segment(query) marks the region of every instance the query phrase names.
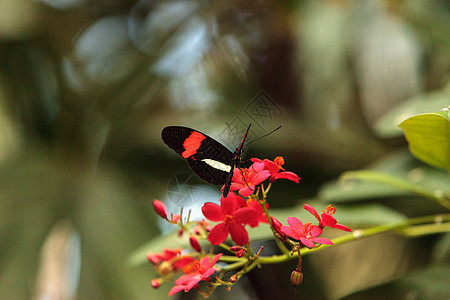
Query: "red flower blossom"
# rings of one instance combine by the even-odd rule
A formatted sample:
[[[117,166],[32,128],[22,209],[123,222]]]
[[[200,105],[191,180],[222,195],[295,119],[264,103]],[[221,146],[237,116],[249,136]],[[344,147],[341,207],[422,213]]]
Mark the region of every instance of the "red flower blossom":
[[[267,159],[262,160],[257,158],[251,158],[252,162],[257,163],[263,163],[266,170],[270,171],[270,182],[273,182],[278,179],[287,179],[293,181],[297,183],[299,182],[300,177],[294,173],[289,171],[284,171],[284,168],[281,166],[284,165],[284,161],[283,157],[279,156],[274,159],[274,161],[271,161]]]
[[[181,269],[186,265],[192,262],[195,259],[191,256],[181,256],[181,247],[176,249],[164,249],[163,253],[148,253],[147,258],[155,267],[157,272],[164,275]]]
[[[294,217],[288,217],[287,219],[289,226],[282,226],[281,231],[292,238],[301,241],[299,242],[309,248],[313,248],[315,246],[314,242],[321,244],[333,245],[329,239],[325,238],[318,238],[318,236],[322,234],[322,230],[318,226],[310,224],[309,222],[304,224],[298,219]]]
[[[157,214],[163,218],[163,219],[167,219],[167,215],[168,215],[167,209],[165,205],[162,201],[156,199],[154,200],[153,201],[153,207]]]
[[[323,209],[323,212],[320,217],[312,205],[304,204],[304,208],[309,212],[314,215],[319,222],[319,223],[318,227],[322,229],[326,226],[329,227],[346,231],[351,231],[351,229],[345,225],[337,224],[337,220],[331,215],[334,214],[336,210],[333,206],[329,205],[327,207],[325,212]]]
[[[188,265],[183,269],[186,275],[183,275],[175,281],[176,286],[173,287],[169,292],[169,296],[173,295],[183,290],[186,292],[193,288],[198,288],[198,283],[203,280],[210,281],[210,277],[215,271],[214,266],[219,259],[223,255],[220,253],[210,260],[209,256],[206,256],[199,261],[195,260]]]
[[[264,164],[258,162],[251,165],[248,169],[244,168],[235,168],[233,176],[230,191],[234,191],[239,190],[239,194],[244,197],[247,197],[252,194],[255,190],[255,186],[259,184],[265,180],[270,176],[270,172],[264,169]]]
[[[249,208],[250,207],[256,210],[258,216],[254,223],[249,223],[249,226],[253,228],[253,227],[257,227],[259,224],[260,223],[268,223],[268,220],[266,216],[263,208],[260,203],[257,200],[250,198],[247,200],[247,204]],[[268,210],[269,206],[269,205],[266,203],[265,205]]]
[[[160,274],[167,274],[171,272],[176,271],[182,268],[194,260],[194,258],[190,256],[181,256],[182,248],[178,248],[176,249],[164,249],[162,253],[148,253],[147,257],[150,263],[152,263]]]
[[[242,207],[239,205],[238,196],[231,194],[225,198],[222,197],[220,206],[214,203],[208,202],[202,207],[202,211],[205,217],[211,221],[216,222],[221,222],[212,228],[209,234],[208,239],[212,245],[218,245],[226,240],[229,233],[235,243],[239,245],[244,245],[248,243],[248,233],[242,224],[251,224],[255,222],[258,217],[258,213],[255,209],[248,207]]]
[[[257,218],[254,219],[252,223],[246,223],[250,226],[253,227],[257,227],[259,223],[268,223],[268,221],[263,208],[259,202],[257,200],[250,198],[246,200],[240,196],[233,193],[227,196],[228,198],[232,198],[237,202],[237,206],[238,208],[249,207],[255,209],[257,213]],[[265,205],[268,210],[269,206],[267,203]],[[223,195],[222,195],[221,200],[222,202],[223,196]]]
[[[172,259],[181,255],[182,248],[178,248],[176,249],[165,249],[164,248],[163,253],[148,253],[147,256],[148,260],[154,265],[157,265],[161,263],[161,262],[168,261]]]

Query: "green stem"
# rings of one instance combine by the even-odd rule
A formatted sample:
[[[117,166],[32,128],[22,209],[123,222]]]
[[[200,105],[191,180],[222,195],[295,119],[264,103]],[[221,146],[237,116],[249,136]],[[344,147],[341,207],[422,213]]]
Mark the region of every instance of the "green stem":
[[[301,255],[305,255],[335,246],[364,238],[378,234],[393,231],[397,231],[400,233],[405,233],[409,236],[411,236],[411,229],[424,226],[426,225],[426,229],[415,233],[415,235],[433,234],[435,233],[450,232],[450,214],[441,214],[415,218],[396,223],[377,226],[371,228],[355,230],[354,232],[332,239],[333,245],[322,245],[318,247],[310,249],[308,248],[302,248],[300,251]],[[255,264],[271,264],[284,262],[294,259],[298,257],[298,252],[292,253],[294,254],[285,253],[281,255],[265,256],[260,256],[255,262]],[[230,270],[238,268],[245,265],[247,261],[234,257],[229,256],[227,257],[222,256],[220,260],[229,262],[233,261],[234,263],[221,269],[226,272]],[[434,225],[434,229],[430,228]],[[413,226],[415,225],[422,225],[420,226]]]
[[[265,204],[266,204],[265,197],[265,191],[263,191],[263,195],[264,199],[260,204],[261,205],[263,209],[267,219],[270,225],[270,227],[272,231],[276,242],[278,247],[282,253],[287,254],[289,253],[289,251],[285,246],[275,235],[276,232],[274,228],[273,227],[272,220],[270,216],[269,212]],[[267,189],[269,189],[271,185],[271,183],[270,183]]]

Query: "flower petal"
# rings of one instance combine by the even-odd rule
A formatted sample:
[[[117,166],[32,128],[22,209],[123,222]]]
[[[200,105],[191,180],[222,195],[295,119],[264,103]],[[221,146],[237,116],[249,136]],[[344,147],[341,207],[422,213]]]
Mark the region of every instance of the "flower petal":
[[[276,175],[275,178],[276,179],[285,179],[290,180],[296,183],[298,183],[300,179],[300,177],[294,173],[289,171],[284,171],[286,172],[281,172]]]
[[[269,159],[264,159],[264,164],[266,169],[270,171],[271,175],[271,176],[275,176],[279,171],[280,169],[278,165],[272,161],[268,160]]]
[[[241,246],[247,244],[249,240],[248,234],[245,228],[241,225],[235,222],[229,224],[230,228],[229,229],[231,237],[236,244]]]
[[[210,202],[206,202],[203,206],[202,209],[203,215],[208,219],[214,222],[218,222],[222,221],[225,217],[225,215],[223,209],[218,205],[214,203]]]
[[[213,227],[212,229],[208,236],[208,240],[210,241],[212,245],[218,245],[225,241],[228,236],[229,233],[227,225],[224,223],[220,223]]]
[[[185,285],[193,280],[197,276],[194,274],[185,274],[181,276],[175,281],[175,284],[180,285]]]
[[[199,284],[197,283],[203,279],[199,276],[195,276],[192,281],[191,281],[185,286],[185,290],[183,291],[187,292],[191,289],[196,285]]]
[[[326,238],[315,238],[311,239],[311,240],[317,243],[329,245],[333,245],[332,241]]]
[[[217,262],[223,254],[224,253],[220,253],[216,255],[212,258],[212,259],[210,263],[210,267],[213,267]]]
[[[215,271],[215,269],[214,268],[210,268],[205,271],[204,272],[201,276],[202,279],[205,280],[209,278]]]
[[[313,242],[306,238],[302,237],[300,237],[300,242],[304,245],[309,248],[312,248],[316,245]]]
[[[314,215],[319,222],[320,223],[322,222],[320,217],[315,208],[310,205],[305,203],[304,205],[304,209],[308,211],[309,212]]]
[[[263,162],[261,159],[257,158],[251,158],[250,160],[253,162]]]
[[[303,228],[303,224],[298,218],[294,217],[288,217],[287,220],[290,227],[296,231],[301,232],[302,228]]]
[[[311,225],[310,234],[313,238],[314,238],[322,234],[323,230],[319,227],[315,225]]]
[[[172,288],[169,292],[168,295],[171,296],[185,289],[185,286],[179,285],[177,285],[173,287]]]
[[[223,211],[226,215],[230,215],[236,210],[237,206],[237,202],[235,198],[231,194],[225,198],[221,198],[221,206],[223,210]]]
[[[351,232],[352,230],[348,227],[344,225],[340,224],[336,224],[333,226],[331,227],[333,228],[346,231]]]
[[[337,221],[334,217],[329,214],[325,213],[323,213],[321,214],[322,220],[322,222],[324,226],[333,227],[337,222]]]
[[[282,226],[280,230],[281,230],[281,232],[299,241],[300,235],[290,227],[286,226]]]
[[[239,195],[241,195],[243,197],[247,197],[251,195],[254,191],[254,186],[252,185],[248,185],[250,186],[245,186],[239,189]]]
[[[173,263],[173,266],[175,270],[181,269],[195,260],[192,256],[184,256],[180,258]]]
[[[265,168],[265,164],[261,162],[256,162],[252,164],[249,168],[250,172],[254,173],[258,173],[264,170]]]
[[[233,181],[231,184],[230,189],[230,191],[234,191],[239,190],[242,188],[246,186],[247,185],[237,182]]]
[[[249,207],[245,207],[237,210],[232,214],[235,218],[235,223],[240,224],[246,224],[253,223],[258,217],[259,216],[258,211],[253,208]]]
[[[256,185],[264,181],[268,178],[270,177],[270,173],[268,170],[264,170],[252,175],[251,182],[252,185]]]

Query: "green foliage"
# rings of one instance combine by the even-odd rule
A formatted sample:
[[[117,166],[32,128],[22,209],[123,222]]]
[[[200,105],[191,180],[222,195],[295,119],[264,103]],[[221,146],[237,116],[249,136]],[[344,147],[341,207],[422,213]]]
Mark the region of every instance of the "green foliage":
[[[402,122],[400,125],[403,130],[408,141],[411,153],[419,159],[433,166],[446,169],[450,172],[450,125],[449,110],[447,109],[439,113],[431,113],[414,116]]]

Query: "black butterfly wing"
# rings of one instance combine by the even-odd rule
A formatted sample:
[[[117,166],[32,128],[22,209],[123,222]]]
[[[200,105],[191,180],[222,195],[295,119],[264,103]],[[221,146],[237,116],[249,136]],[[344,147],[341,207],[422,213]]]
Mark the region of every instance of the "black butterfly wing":
[[[203,180],[209,183],[217,185],[221,185],[225,183],[229,174],[234,168],[234,154],[224,146],[212,138],[200,132],[190,128],[178,126],[170,126],[163,129],[162,134],[163,141],[173,150],[187,160],[188,164],[194,173],[198,175]]]

